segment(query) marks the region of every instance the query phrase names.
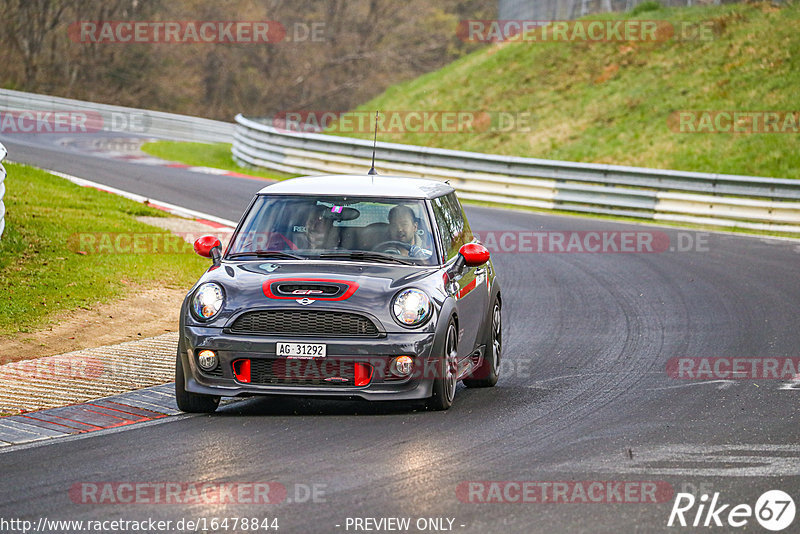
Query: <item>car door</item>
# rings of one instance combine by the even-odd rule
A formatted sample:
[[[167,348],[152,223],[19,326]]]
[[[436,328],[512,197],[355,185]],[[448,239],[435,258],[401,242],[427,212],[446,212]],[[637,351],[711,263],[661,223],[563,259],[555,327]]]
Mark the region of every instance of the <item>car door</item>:
[[[464,267],[460,275],[451,281],[453,297],[457,300],[457,306],[459,321],[459,359],[470,355],[479,341],[477,336],[485,316],[488,303],[488,295],[486,265],[477,267]],[[444,196],[433,199],[432,204],[446,261],[450,263],[456,256],[461,246],[472,241],[473,236],[460,204],[454,192]]]

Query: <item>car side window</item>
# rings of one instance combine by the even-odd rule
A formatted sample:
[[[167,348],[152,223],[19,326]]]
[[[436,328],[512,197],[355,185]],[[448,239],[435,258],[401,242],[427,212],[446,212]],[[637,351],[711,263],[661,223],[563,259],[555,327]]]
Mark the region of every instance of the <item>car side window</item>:
[[[462,206],[456,197],[455,192],[448,196],[452,196],[451,200],[460,217],[462,228],[462,232],[461,236],[462,238],[461,245],[472,242],[474,240],[474,236],[472,232]]]
[[[461,207],[454,193],[448,195],[436,198],[432,200],[434,215],[436,219],[440,238],[445,252],[445,261],[453,258],[458,252],[461,246],[472,240],[472,235],[467,222],[463,215]]]
[[[451,240],[448,222],[444,214],[445,210],[443,197],[433,198],[432,202],[431,202],[436,223],[437,231],[442,247],[442,261],[446,261],[450,256]]]

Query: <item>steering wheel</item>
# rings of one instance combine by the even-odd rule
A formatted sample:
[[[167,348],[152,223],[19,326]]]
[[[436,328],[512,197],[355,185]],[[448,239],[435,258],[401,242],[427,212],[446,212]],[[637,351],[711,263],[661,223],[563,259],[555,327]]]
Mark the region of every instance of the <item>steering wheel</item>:
[[[399,253],[398,246],[409,252],[413,245],[401,241],[389,240],[377,244],[372,247],[371,250],[374,251],[391,252],[396,249]]]

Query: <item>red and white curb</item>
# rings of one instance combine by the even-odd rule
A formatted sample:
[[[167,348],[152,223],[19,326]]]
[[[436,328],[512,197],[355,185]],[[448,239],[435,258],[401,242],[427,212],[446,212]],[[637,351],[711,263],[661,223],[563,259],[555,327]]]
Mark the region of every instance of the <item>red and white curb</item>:
[[[141,146],[145,143],[160,140],[155,138],[111,138],[87,139],[65,138],[59,141],[62,146],[102,157],[144,165],[181,169],[202,174],[259,180],[269,182],[276,181],[269,179],[226,170],[201,166],[192,166],[151,156],[141,151]],[[168,212],[175,215],[196,220],[218,228],[235,228],[236,223],[232,221],[126,191],[54,170],[43,169],[52,174],[64,178],[80,186],[89,187],[121,196]]]
[[[180,413],[175,402],[172,383],[148,388],[94,400],[87,403],[67,406],[7,417],[0,419],[0,452],[6,447],[73,435],[117,428],[167,417]]]
[[[59,141],[62,146],[91,154],[95,156],[144,165],[183,169],[188,171],[197,173],[274,182],[271,179],[232,171],[202,166],[193,166],[162,159],[145,153],[141,149],[142,144],[163,140],[156,138],[111,138],[85,139],[65,138]]]
[[[178,340],[178,333],[170,332],[159,336],[93,348],[79,350],[64,354],[14,362],[0,366],[0,412],[8,414],[21,414],[83,402],[124,392],[162,384],[173,381]]]

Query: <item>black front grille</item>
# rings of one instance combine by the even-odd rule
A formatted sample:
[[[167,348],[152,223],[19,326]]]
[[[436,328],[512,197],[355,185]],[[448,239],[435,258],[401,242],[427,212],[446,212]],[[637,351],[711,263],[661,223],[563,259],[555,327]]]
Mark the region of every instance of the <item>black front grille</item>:
[[[295,385],[333,387],[352,387],[355,382],[355,366],[353,362],[326,359],[310,360],[288,359],[251,359],[251,383],[259,385]]]
[[[373,322],[367,318],[358,314],[330,311],[300,310],[263,310],[245,313],[235,320],[229,331],[239,334],[344,337],[379,337],[379,331]]]

